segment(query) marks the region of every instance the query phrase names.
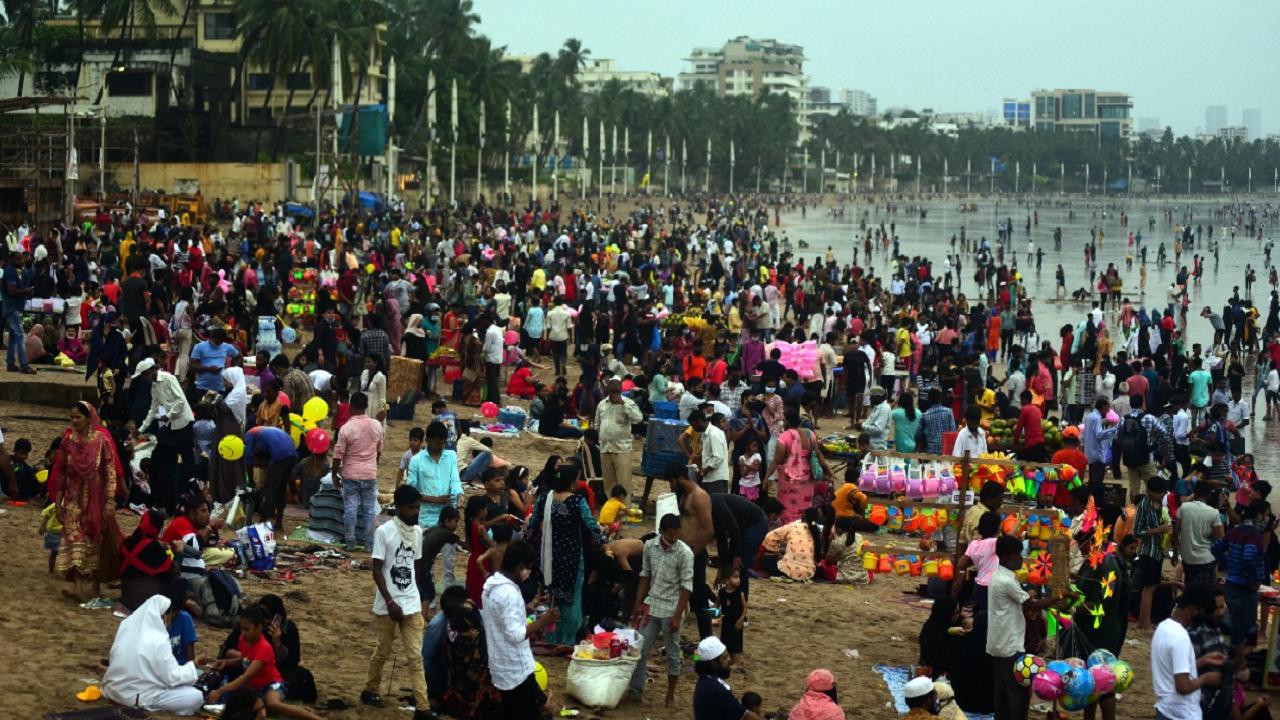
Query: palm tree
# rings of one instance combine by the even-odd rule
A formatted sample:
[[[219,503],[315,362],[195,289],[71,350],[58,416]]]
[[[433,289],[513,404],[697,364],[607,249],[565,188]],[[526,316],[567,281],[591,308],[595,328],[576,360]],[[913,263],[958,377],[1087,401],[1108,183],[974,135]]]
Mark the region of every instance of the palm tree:
[[[460,64],[471,55],[467,50],[474,34],[474,28],[480,21],[480,16],[474,12],[472,0],[426,0],[426,8],[421,15],[424,21],[417,34],[416,41],[426,62],[411,64],[420,74],[417,79],[425,89],[427,72],[434,72],[437,79],[437,87],[448,87],[446,80],[460,75]],[[423,92],[416,119],[405,145],[409,147],[414,145],[422,129],[430,103],[427,93]]]
[[[140,26],[144,36],[150,38],[155,36],[158,16],[163,15],[173,16],[177,14],[173,0],[73,0],[74,7],[80,19],[95,18],[99,21],[99,37],[118,33],[121,42],[113,57],[112,67],[119,67],[125,59],[124,52]],[[105,86],[105,81],[98,89],[94,104],[101,104]]]
[[[36,0],[3,0],[2,4],[4,16],[5,31],[1,37],[0,53],[4,59],[4,64],[0,68],[7,65],[10,70],[6,75],[15,71],[19,74],[17,96],[23,96],[25,81],[34,52],[33,41],[35,29],[39,21],[39,13]]]
[[[591,51],[582,45],[582,41],[576,38],[569,38],[564,43],[557,56],[555,63],[555,70],[561,77],[566,86],[577,86],[577,74],[585,68]]]

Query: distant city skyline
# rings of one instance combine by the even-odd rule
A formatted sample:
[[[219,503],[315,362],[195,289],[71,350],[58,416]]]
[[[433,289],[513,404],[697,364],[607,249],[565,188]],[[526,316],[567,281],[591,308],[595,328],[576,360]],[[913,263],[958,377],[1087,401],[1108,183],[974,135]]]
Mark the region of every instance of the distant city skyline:
[[[1208,49],[1218,47],[1268,47],[1271,28],[1280,27],[1280,4],[1228,0],[1210,4],[1179,0],[1135,0],[1125,3],[1032,4],[1011,0],[989,0],[981,5],[934,0],[871,4],[816,0],[788,6],[746,4],[719,0],[652,0],[636,11],[613,2],[542,0],[535,9],[517,0],[475,0],[479,31],[516,54],[554,53],[568,36],[581,39],[593,57],[614,59],[619,70],[652,71],[673,79],[688,68],[684,60],[694,47],[718,47],[734,37],[770,38],[804,47],[804,69],[814,87],[863,89],[877,99],[880,109],[897,106],[952,112],[999,112],[1003,98],[1028,98],[1033,90],[1076,87],[1128,93],[1133,97],[1135,117],[1157,117],[1181,136],[1205,131],[1205,107],[1220,104],[1232,109],[1227,125],[1237,124],[1241,107],[1260,110],[1262,136],[1279,130],[1280,95],[1268,91],[1270,79],[1280,75],[1280,56],[1262,52],[1226,71],[1226,64],[1209,62]],[[1197,28],[1196,39],[1186,52],[1172,52],[1167,38],[1183,35],[1191,27]],[[1223,23],[1230,17],[1247,18],[1247,23]]]

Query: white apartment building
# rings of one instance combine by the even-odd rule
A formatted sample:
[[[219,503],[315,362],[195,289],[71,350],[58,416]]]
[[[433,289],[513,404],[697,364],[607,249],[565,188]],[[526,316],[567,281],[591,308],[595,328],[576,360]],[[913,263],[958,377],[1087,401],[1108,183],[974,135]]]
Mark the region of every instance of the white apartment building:
[[[601,58],[589,60],[586,68],[579,71],[577,78],[579,85],[584,92],[591,93],[599,92],[608,82],[617,81],[624,88],[642,95],[661,97],[669,95],[672,89],[672,79],[663,77],[657,73],[646,71],[626,71],[617,69],[614,60]]]

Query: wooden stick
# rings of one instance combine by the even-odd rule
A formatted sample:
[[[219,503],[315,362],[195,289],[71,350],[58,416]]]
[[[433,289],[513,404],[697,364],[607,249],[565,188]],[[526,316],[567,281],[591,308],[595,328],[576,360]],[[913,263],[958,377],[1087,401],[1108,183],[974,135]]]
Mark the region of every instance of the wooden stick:
[[[961,460],[961,476],[959,502],[959,513],[960,527],[957,528],[955,546],[953,550],[953,566],[959,569],[962,550],[962,544],[959,537],[964,521],[966,510],[966,503],[969,493],[971,468],[970,453],[966,451]],[[953,578],[952,583],[962,582],[961,574],[957,572]]]

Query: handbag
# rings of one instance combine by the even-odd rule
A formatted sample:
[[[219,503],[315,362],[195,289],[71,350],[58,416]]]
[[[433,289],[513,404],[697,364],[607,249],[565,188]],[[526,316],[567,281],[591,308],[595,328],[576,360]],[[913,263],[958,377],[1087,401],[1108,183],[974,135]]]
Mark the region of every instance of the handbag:
[[[820,460],[816,434],[810,430],[811,445],[809,455],[809,459],[811,470],[811,475],[814,480],[823,480],[825,477],[825,471]]]

